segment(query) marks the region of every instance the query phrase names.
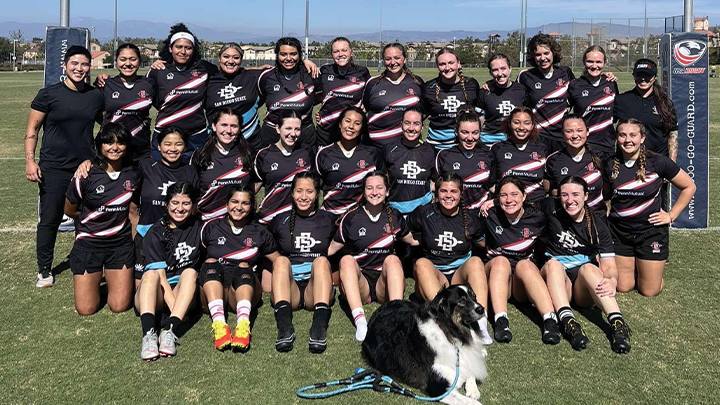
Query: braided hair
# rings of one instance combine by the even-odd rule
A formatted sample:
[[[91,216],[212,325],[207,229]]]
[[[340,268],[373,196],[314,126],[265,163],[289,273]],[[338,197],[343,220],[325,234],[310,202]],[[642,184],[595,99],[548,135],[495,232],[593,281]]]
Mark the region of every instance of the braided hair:
[[[585,143],[583,145],[584,149],[584,153],[588,153],[591,157],[593,163],[598,170],[601,170],[603,166],[601,159],[592,151],[589,144],[586,139]],[[587,134],[587,130],[588,126],[584,118],[578,115],[572,113],[568,114],[563,118],[562,125],[564,131],[564,124],[570,120],[578,120],[583,123]]]
[[[404,46],[397,42],[387,44],[383,48],[382,55],[384,60],[384,55],[386,51],[390,48],[395,48],[401,51],[403,58],[407,60],[407,54]],[[402,68],[402,72],[411,77],[416,85],[420,85],[420,81],[409,68],[405,62]],[[389,72],[387,68],[380,74],[380,79],[385,78]]]
[[[595,245],[599,244],[599,235],[595,219],[594,213],[585,200],[584,205],[584,218],[591,244]],[[588,192],[588,184],[582,177],[573,175],[564,178],[559,184],[559,189],[566,184],[576,184],[582,186],[584,195],[587,196]]]
[[[172,225],[178,226],[182,224],[175,224],[170,217],[169,212],[170,203],[173,198],[178,195],[185,195],[189,197],[193,206],[188,218],[194,214],[195,209],[199,196],[198,190],[194,188],[192,184],[188,182],[181,181],[173,184],[168,187],[167,194],[165,198],[166,209],[160,221],[163,228],[163,237],[164,239],[162,244],[167,258],[171,257],[173,253],[175,245],[173,236]]]
[[[436,186],[435,189],[436,197],[439,201],[439,191],[441,183],[450,182],[455,183],[460,190],[459,210],[461,214],[462,224],[464,229],[464,233],[467,240],[470,241],[471,237],[468,228],[468,223],[469,219],[468,215],[468,211],[465,204],[463,195],[464,183],[462,177],[457,174],[457,173],[449,171],[443,171],[435,181]]]
[[[515,138],[513,131],[510,124],[515,116],[522,113],[528,114],[530,116],[532,125],[532,129],[528,138],[529,141],[536,141],[539,137],[538,123],[536,118],[533,113],[532,109],[524,106],[520,106],[515,108],[501,123],[501,131],[506,135],[509,140],[511,140]]]
[[[132,162],[131,157],[131,149],[132,137],[125,127],[117,123],[107,123],[102,128],[100,132],[96,137],[94,141],[95,152],[95,156],[92,163],[105,171],[107,168],[107,159],[102,153],[102,144],[112,144],[116,142],[119,144],[124,144],[126,148],[121,160],[123,167],[130,166]]]
[[[363,180],[363,191],[367,185],[368,179],[372,177],[378,177],[382,178],[385,187],[389,191],[390,183],[389,178],[387,174],[381,171],[377,170],[373,170],[366,175]],[[392,212],[392,209],[388,202],[388,198],[385,198],[383,202],[383,208],[387,216],[387,220],[390,227],[390,233],[393,234],[393,239],[395,239],[395,236],[393,232],[394,228]],[[363,193],[361,204],[363,207],[368,203]]]
[[[193,52],[187,64],[190,67],[200,60],[203,53],[201,44],[199,40],[187,27],[184,23],[179,23],[172,26],[166,39],[161,42],[159,53],[160,58],[167,63],[174,63],[174,60],[169,48],[172,46],[171,39],[176,33],[183,32],[192,35],[194,39]]]
[[[205,142],[200,150],[196,152],[199,156],[197,166],[203,170],[207,169],[212,161],[212,156],[218,142],[218,137],[216,131],[211,131]],[[250,171],[252,159],[251,147],[244,137],[241,129],[240,130],[232,146],[233,148],[237,147],[240,153],[240,156],[243,167]],[[235,116],[238,120],[239,127],[242,128],[243,124],[242,117],[235,111],[228,107],[222,107],[212,118],[212,123],[217,125],[222,115]]]
[[[319,206],[319,201],[321,185],[322,181],[318,175],[311,171],[304,171],[295,175],[292,182],[291,190],[294,192],[295,189],[299,180],[303,179],[307,179],[311,180],[316,191],[316,198],[314,203],[316,210]],[[290,218],[289,228],[290,232],[290,238],[292,239],[294,235],[295,220],[297,213],[297,207],[294,198],[293,199]]]
[[[454,56],[458,64],[457,74],[460,80],[459,82],[461,86],[464,97],[466,101],[470,101],[466,89],[466,79],[463,73],[459,58],[455,52],[452,48],[446,46],[437,52],[435,60],[437,66],[437,64],[440,56],[444,54],[450,54]],[[440,81],[440,77],[438,77],[438,82],[435,88],[435,96],[436,102],[440,102],[439,98],[440,90],[439,85]]]
[[[639,154],[637,161],[638,168],[636,173],[635,180],[645,182],[645,169],[647,162],[647,157],[654,153],[648,150],[644,142],[640,147]],[[624,159],[622,150],[618,146],[613,162],[613,166],[610,181],[613,182],[618,178],[621,163]],[[647,137],[647,131],[645,126],[638,120],[634,118],[630,118],[626,119],[620,119],[616,128],[618,128],[622,125],[636,125],[643,137]]]
[[[302,61],[302,45],[298,39],[291,37],[284,37],[279,39],[275,46],[275,52],[276,56],[275,65],[275,74],[278,82],[288,94],[292,94],[295,92],[285,86],[280,73],[281,65],[279,59],[280,50],[282,46],[289,46],[295,48],[299,56],[296,68],[300,76],[300,84],[305,94],[309,96],[310,94],[309,86],[305,84],[305,77],[309,75]],[[312,83],[312,79],[310,79],[308,83]]]

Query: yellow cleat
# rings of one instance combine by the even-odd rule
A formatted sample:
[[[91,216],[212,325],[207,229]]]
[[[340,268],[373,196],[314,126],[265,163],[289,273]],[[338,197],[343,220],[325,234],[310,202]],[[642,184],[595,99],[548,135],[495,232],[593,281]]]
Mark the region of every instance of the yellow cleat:
[[[243,319],[238,322],[234,334],[232,338],[232,347],[240,351],[245,351],[249,350],[250,344],[250,323],[248,319]]]
[[[232,339],[229,325],[227,323],[220,321],[213,321],[212,326],[214,336],[215,348],[218,350],[222,350],[226,348],[230,345]]]

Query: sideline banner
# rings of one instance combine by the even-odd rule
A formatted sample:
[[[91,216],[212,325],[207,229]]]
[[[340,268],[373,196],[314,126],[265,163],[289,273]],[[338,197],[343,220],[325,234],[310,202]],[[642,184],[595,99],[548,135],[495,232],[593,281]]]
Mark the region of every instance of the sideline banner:
[[[706,34],[691,32],[687,33],[665,33],[661,40],[661,54],[662,84],[668,92],[676,109],[679,127],[678,136],[679,149],[676,163],[691,176],[695,182],[697,190],[687,209],[673,223],[674,228],[688,229],[707,228],[709,224],[709,115],[708,42]],[[675,204],[679,191],[671,186],[671,203]]]
[[[88,28],[64,27],[46,27],[46,48],[45,52],[46,58],[44,80],[44,87],[57,83],[63,79],[63,70],[61,65],[67,49],[74,45],[78,45],[83,46],[89,49],[90,34]]]

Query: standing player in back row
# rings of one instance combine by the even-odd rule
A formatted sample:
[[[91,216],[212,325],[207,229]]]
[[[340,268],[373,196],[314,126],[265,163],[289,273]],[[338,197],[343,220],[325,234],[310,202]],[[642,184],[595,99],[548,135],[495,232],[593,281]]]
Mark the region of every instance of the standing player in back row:
[[[456,145],[455,128],[455,119],[460,108],[464,106],[476,107],[479,89],[478,82],[473,78],[465,78],[462,72],[462,67],[457,56],[452,48],[446,47],[438,52],[435,59],[439,73],[437,77],[423,84],[422,89],[422,101],[423,109],[429,116],[429,126],[427,140],[436,150],[444,150]]]
[[[526,105],[527,95],[525,87],[516,81],[511,81],[512,67],[508,57],[504,54],[498,53],[490,57],[488,64],[488,70],[493,79],[486,82],[478,96],[478,107],[484,111],[485,119],[484,127],[480,137],[482,144],[491,146],[497,142],[505,141],[507,138],[501,127],[502,122],[514,109]]]
[[[366,83],[370,77],[370,73],[366,67],[353,64],[353,50],[349,40],[344,37],[337,37],[331,41],[331,50],[334,63],[323,65],[320,69],[320,75],[315,81],[316,93],[322,97],[322,106],[316,114],[316,133],[318,146],[324,146],[337,141],[339,137],[337,122],[339,115],[346,107],[351,106],[361,107],[363,91]]]
[[[383,60],[386,68],[381,75],[373,77],[367,82],[363,95],[363,102],[364,108],[368,115],[369,131],[369,140],[363,140],[373,145],[381,148],[390,143],[395,139],[400,137],[402,133],[401,122],[403,113],[406,109],[419,106],[421,93],[422,79],[414,75],[406,65],[407,56],[404,46],[398,43],[390,43],[383,48]]]

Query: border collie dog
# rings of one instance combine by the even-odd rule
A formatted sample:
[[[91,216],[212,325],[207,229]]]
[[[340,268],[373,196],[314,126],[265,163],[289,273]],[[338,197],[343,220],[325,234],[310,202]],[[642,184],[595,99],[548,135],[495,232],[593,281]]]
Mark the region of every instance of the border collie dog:
[[[480,393],[476,383],[487,378],[485,359],[487,353],[477,330],[478,322],[484,314],[484,308],[478,304],[472,290],[465,286],[451,286],[440,291],[432,301],[420,304],[397,300],[384,304],[374,312],[369,322],[367,335],[362,345],[362,355],[371,367],[392,378],[419,389],[434,397],[444,394],[451,387],[456,375],[457,348],[459,355],[459,378],[453,391],[440,402],[448,404],[479,404]],[[462,385],[465,389],[465,397],[459,392]]]

